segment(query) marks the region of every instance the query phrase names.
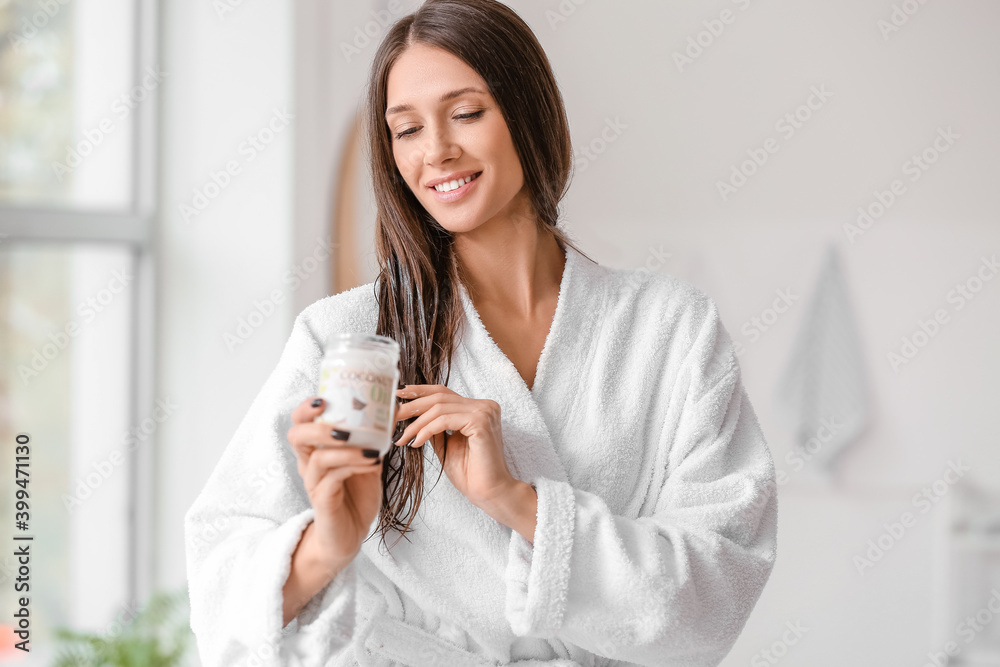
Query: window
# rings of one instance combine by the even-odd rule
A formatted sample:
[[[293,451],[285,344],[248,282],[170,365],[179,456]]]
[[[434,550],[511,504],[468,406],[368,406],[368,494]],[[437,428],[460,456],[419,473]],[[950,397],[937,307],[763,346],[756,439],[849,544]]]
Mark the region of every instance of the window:
[[[148,242],[154,208],[155,102],[164,74],[156,67],[155,0],[8,0],[0,3],[0,455],[5,478],[0,486],[0,626],[9,624],[15,610],[13,534],[33,535],[30,579],[33,658],[47,660],[55,643],[50,631],[57,625],[100,631],[149,592],[150,453],[154,435],[146,426],[154,412],[150,391],[151,265]],[[13,467],[17,434],[30,436],[29,519],[27,531],[16,528]]]

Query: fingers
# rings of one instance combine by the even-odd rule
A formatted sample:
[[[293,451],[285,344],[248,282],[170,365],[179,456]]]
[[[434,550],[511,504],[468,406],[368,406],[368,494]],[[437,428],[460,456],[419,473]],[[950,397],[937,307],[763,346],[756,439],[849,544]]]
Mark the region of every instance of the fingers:
[[[429,408],[421,415],[404,429],[401,435],[393,444],[400,446],[420,447],[435,434],[448,430],[461,430],[468,421],[468,414],[461,406],[451,403],[436,403]],[[413,440],[412,445],[409,440]]]
[[[448,394],[442,393],[435,393],[412,399],[398,405],[396,409],[395,418],[396,422],[411,418],[423,413],[435,404],[450,404],[465,403],[469,400],[455,393]],[[399,398],[407,399],[406,395],[400,395]]]
[[[305,423],[293,425],[288,434],[288,440],[298,458],[304,462],[316,448],[340,448],[359,449],[349,445],[350,433],[348,429],[321,422]]]
[[[312,422],[314,418],[322,414],[326,407],[325,401],[321,398],[317,397],[311,397],[302,401],[292,412],[292,420],[293,424]]]
[[[325,408],[325,402],[320,398],[305,400],[296,407],[292,415],[293,424],[287,433],[287,439],[295,454],[301,475],[313,450],[317,447],[341,447],[346,445],[350,435],[349,430],[332,426],[323,422],[314,422],[313,419],[321,414]]]
[[[347,466],[330,469],[310,492],[311,501],[316,505],[320,499],[327,500],[338,496],[344,491],[344,484],[347,479],[355,475],[363,475],[375,473],[381,473],[381,465],[367,466]],[[313,497],[317,501],[312,501]]]
[[[437,394],[453,395],[458,396],[458,394],[446,386],[438,384],[434,385],[417,384],[407,385],[403,388],[397,389],[396,395],[402,398],[415,398]]]
[[[365,457],[362,449],[354,447],[343,447],[335,449],[317,449],[310,455],[305,470],[304,481],[306,490],[311,492],[326,475],[337,472],[336,479],[345,479],[352,474],[373,469],[381,470],[381,462],[376,458]]]
[[[419,430],[415,436],[413,442],[413,447],[421,447],[426,441],[432,441],[432,447],[436,442],[435,438],[440,434],[446,430],[450,432],[460,430],[467,422],[465,415],[458,413],[453,413],[440,416],[432,420]]]

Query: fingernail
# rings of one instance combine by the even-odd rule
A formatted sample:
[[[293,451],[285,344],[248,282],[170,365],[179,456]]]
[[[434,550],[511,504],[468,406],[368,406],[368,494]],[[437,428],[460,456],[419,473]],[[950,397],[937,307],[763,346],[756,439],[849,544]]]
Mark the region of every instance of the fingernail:
[[[337,440],[346,441],[349,439],[350,433],[349,431],[340,430],[338,429],[333,429],[331,432],[332,437]]]
[[[382,462],[382,458],[377,458],[373,461],[373,465],[377,465]]]
[[[311,402],[311,406],[315,408],[316,407],[320,407],[323,403],[323,399],[321,398],[316,398]]]
[[[364,449],[362,453],[365,457],[370,458],[375,458],[379,457],[379,451],[374,449]]]

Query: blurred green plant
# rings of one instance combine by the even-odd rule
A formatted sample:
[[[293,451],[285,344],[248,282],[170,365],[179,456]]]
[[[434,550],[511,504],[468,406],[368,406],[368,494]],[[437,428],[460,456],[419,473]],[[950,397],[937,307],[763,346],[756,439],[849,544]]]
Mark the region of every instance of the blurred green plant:
[[[182,590],[172,593],[161,592],[152,595],[147,605],[117,631],[102,633],[79,632],[66,628],[56,628],[55,635],[63,643],[52,667],[176,667],[181,665],[193,638],[190,628],[187,606],[187,590]]]

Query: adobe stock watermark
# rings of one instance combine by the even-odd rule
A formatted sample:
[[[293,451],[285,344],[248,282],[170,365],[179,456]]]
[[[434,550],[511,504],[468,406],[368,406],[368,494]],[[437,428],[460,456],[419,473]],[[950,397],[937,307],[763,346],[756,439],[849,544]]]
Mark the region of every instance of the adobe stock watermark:
[[[400,16],[404,10],[402,0],[389,0],[384,9],[376,11],[369,11],[373,19],[360,26],[354,28],[351,42],[340,42],[340,49],[347,63],[351,62],[354,57],[361,55],[363,51],[380,37]]]
[[[740,163],[731,165],[730,174],[727,180],[716,180],[716,187],[723,202],[727,202],[730,197],[747,184],[749,180],[767,163],[771,155],[777,153],[781,146],[780,141],[771,136],[762,143],[761,147],[746,150],[748,158]],[[810,93],[802,104],[778,118],[774,124],[774,128],[786,143],[813,118],[814,113],[822,109],[834,94],[827,89],[825,84],[810,86]]]
[[[799,447],[791,450],[785,455],[785,461],[793,468],[792,472],[797,473],[803,469],[806,463],[819,453],[835,434],[841,430],[845,425],[839,422],[837,415],[830,415],[823,418],[815,434]],[[750,506],[759,511],[769,503],[780,487],[790,483],[792,475],[777,467],[775,461],[775,475],[754,499]]]
[[[326,237],[318,237],[311,253],[300,261],[295,263],[283,276],[283,282],[287,287],[287,293],[280,288],[272,289],[264,299],[254,301],[253,307],[247,315],[239,319],[234,330],[223,332],[223,341],[231,354],[251,337],[277,310],[277,306],[284,302],[287,295],[295,291],[309,276],[317,271],[325,260],[329,258],[331,251],[335,246],[328,234]]]
[[[649,630],[649,619],[664,619],[670,616],[667,606],[671,596],[663,589],[671,587],[671,582],[662,580],[658,583],[651,583],[645,586],[638,582],[636,594],[628,594],[628,604],[626,612],[633,621],[632,626],[637,625]],[[610,659],[610,661],[597,660],[596,665],[615,664],[619,660],[624,661],[622,654],[623,645],[619,634],[606,627],[604,632],[596,631],[588,633],[588,643],[579,646]],[[610,605],[621,604],[623,591],[608,591]],[[459,663],[443,659],[431,660],[413,664],[440,665],[455,665]],[[515,666],[518,662],[504,663]],[[638,663],[622,662],[633,666]],[[568,662],[579,666],[581,663]]]
[[[64,6],[69,4],[70,0],[40,0],[35,4],[40,9],[30,16],[22,18],[17,32],[12,32],[7,39],[14,49],[20,54],[26,46],[28,41],[32,39],[51,22]]]
[[[269,487],[281,480],[285,473],[285,467],[280,459],[272,459],[266,467],[258,469],[240,485],[235,495],[224,505],[218,505],[211,522],[200,524],[195,533],[188,536],[190,546],[205,553],[213,543],[220,538],[232,522],[244,514],[259,500]]]
[[[737,15],[733,10],[726,8],[721,11],[718,17],[702,21],[704,29],[688,37],[686,45],[682,51],[674,51],[672,55],[679,72],[683,73],[684,69],[692,64],[698,59],[722,36],[726,29],[736,21]],[[752,5],[752,0],[731,0],[742,12]]]
[[[884,40],[888,41],[890,37],[893,33],[897,32],[908,23],[911,17],[915,16],[929,0],[904,0],[899,4],[893,4],[888,19],[880,19],[876,22],[876,26],[882,35]]]
[[[910,335],[902,337],[900,347],[887,353],[887,360],[894,373],[898,374],[901,366],[909,364],[940,332],[943,327],[951,322],[951,316],[946,307],[937,308],[931,318],[919,321],[917,329]],[[965,308],[1000,271],[1000,264],[995,253],[989,258],[983,256],[974,274],[964,281],[957,284],[946,294],[945,301],[953,306],[953,312],[958,312]]]
[[[740,332],[748,339],[747,346],[755,343],[784,315],[799,298],[787,286],[784,290],[778,289],[775,293],[776,295],[770,307],[765,308],[760,314],[752,317],[741,325]],[[748,348],[740,341],[735,341],[733,346],[737,357],[741,356]]]
[[[135,601],[127,601],[113,619],[105,625],[103,630],[99,633],[101,641],[108,641],[117,637],[128,628],[139,614],[139,609]],[[92,649],[86,649],[80,644],[74,643],[62,648],[62,658],[59,664],[70,665],[80,665],[93,664]]]
[[[911,512],[907,511],[901,514],[897,521],[890,523],[883,523],[884,532],[874,539],[868,540],[868,547],[863,555],[854,555],[853,562],[860,575],[864,576],[866,570],[871,568],[885,556],[894,546],[900,542],[907,532],[916,525],[919,517]],[[960,460],[956,461],[948,460],[948,467],[940,478],[923,488],[912,497],[911,504],[922,515],[926,515],[971,468]]]
[[[51,167],[59,182],[83,163],[84,159],[93,153],[120,125],[160,84],[168,73],[151,66],[146,69],[145,74],[140,83],[114,100],[110,108],[111,115],[105,117],[93,127],[83,130],[83,138],[75,144],[66,147],[64,162],[53,161]]]
[[[212,0],[212,7],[220,21],[224,21],[228,16],[230,14],[243,5],[245,0]]]
[[[578,8],[587,3],[588,0],[561,0],[555,10],[551,9],[547,9],[545,13],[545,17],[550,26],[553,31],[557,30],[560,24],[567,22],[570,17],[575,14]]]
[[[979,609],[975,615],[966,616],[958,625],[955,630],[955,634],[964,639],[966,645],[970,644],[973,640],[991,624],[1000,613],[1000,591],[993,587],[990,591],[991,595],[985,606]],[[954,638],[946,642],[941,651],[927,653],[928,659],[921,667],[944,667],[955,663],[951,658],[957,657],[961,652],[962,648]]]
[[[178,206],[179,212],[185,223],[189,222],[207,209],[211,202],[222,194],[242,171],[244,164],[252,162],[262,152],[289,126],[295,115],[285,110],[274,108],[272,115],[262,128],[247,137],[238,146],[238,154],[244,157],[242,161],[236,158],[227,161],[223,169],[210,171],[208,181],[203,186],[194,188],[191,202],[181,202]]]
[[[108,638],[114,638],[121,634],[135,618],[140,611],[134,599],[125,603],[114,619],[106,624],[103,634]]]
[[[620,121],[620,117],[616,116],[614,120],[606,118],[604,127],[598,136],[594,138],[587,144],[574,152],[574,171],[582,173],[606,151],[609,145],[618,140],[628,126]]]
[[[838,421],[836,414],[820,418],[820,425],[816,430],[815,434],[799,446],[792,449],[785,454],[785,462],[791,466],[793,473],[797,473],[804,469],[807,463],[820,453],[828,442],[832,439],[834,435],[844,428],[845,424]],[[783,470],[776,470],[775,479],[776,485],[782,486],[788,483],[791,479],[790,475]]]
[[[672,254],[664,250],[662,244],[655,248],[650,246],[648,250],[648,255],[643,265],[628,273],[628,282],[634,286],[644,281],[649,274],[657,272],[665,264],[667,259],[671,258]]]
[[[89,324],[97,318],[133,280],[126,267],[112,272],[112,277],[104,288],[100,289],[96,294],[78,303],[76,311],[82,319],[82,323],[78,323],[75,319],[70,319],[62,328],[47,334],[48,341],[39,348],[33,349],[30,364],[19,364],[17,370],[22,383],[27,386],[31,380],[38,377],[68,346],[71,339],[79,335],[82,326]]]
[[[120,447],[113,450],[102,460],[92,463],[93,470],[76,479],[71,489],[71,493],[63,494],[61,498],[67,511],[71,512],[79,507],[97,491],[126,461],[126,454],[136,450],[141,443],[145,443],[159,427],[171,417],[179,407],[169,398],[157,400],[151,416],[145,418],[142,422],[123,433],[120,438]]]
[[[768,667],[776,664],[789,653],[790,647],[797,645],[809,628],[803,626],[800,620],[794,622],[788,621],[784,624],[786,629],[782,634],[780,638],[776,640],[768,647],[754,654],[750,660],[751,667]]]
[[[849,243],[854,244],[857,238],[867,232],[908,190],[902,179],[894,179],[885,190],[878,190],[873,191],[874,201],[857,209],[858,215],[855,223],[845,223],[842,227]],[[937,162],[941,155],[949,150],[962,135],[955,134],[949,125],[947,129],[939,127],[932,143],[919,154],[914,154],[902,164],[901,169],[904,175],[909,176],[910,182],[916,182]]]

